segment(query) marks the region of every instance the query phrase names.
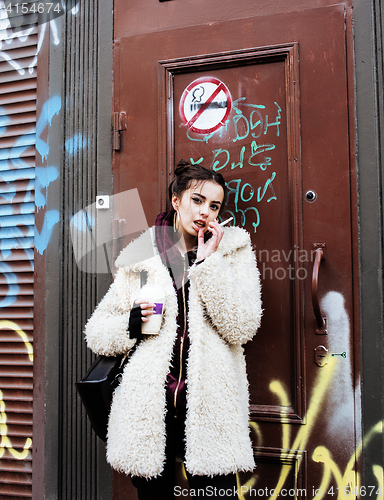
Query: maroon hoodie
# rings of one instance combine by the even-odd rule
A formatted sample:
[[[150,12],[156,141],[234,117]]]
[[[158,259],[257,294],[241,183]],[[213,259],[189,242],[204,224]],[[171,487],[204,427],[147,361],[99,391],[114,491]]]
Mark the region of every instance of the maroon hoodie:
[[[177,335],[174,346],[171,366],[167,377],[166,394],[168,412],[174,412],[174,415],[184,417],[186,413],[186,369],[189,347],[188,316],[188,304],[189,290],[188,269],[193,264],[196,259],[196,251],[187,252],[183,257],[175,245],[174,240],[173,222],[174,210],[162,213],[157,216],[155,224],[155,230],[156,244],[160,254],[162,261],[167,268],[172,278],[174,287],[177,295],[178,307],[177,326]]]

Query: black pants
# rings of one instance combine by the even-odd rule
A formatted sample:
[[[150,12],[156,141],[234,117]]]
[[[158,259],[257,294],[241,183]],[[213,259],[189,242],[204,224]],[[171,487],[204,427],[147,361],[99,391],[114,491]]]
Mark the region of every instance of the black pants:
[[[141,477],[133,477],[132,481],[138,492],[138,496],[139,500],[167,500],[182,499],[186,497],[186,492],[181,486],[175,486],[176,475],[175,471],[176,457],[184,457],[185,418],[175,417],[168,413],[166,420],[166,461],[164,469],[161,476],[149,479]],[[193,476],[187,472],[188,483],[190,490],[194,490],[191,494],[192,498],[203,499],[238,500],[236,474],[210,477],[206,476]]]

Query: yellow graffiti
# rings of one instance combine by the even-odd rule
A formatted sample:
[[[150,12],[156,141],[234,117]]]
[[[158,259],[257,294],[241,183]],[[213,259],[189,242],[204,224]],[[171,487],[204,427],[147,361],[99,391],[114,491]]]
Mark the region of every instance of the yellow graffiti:
[[[362,452],[363,447],[368,445],[377,434],[383,434],[383,421],[379,421],[363,438],[350,458],[344,473],[344,475],[334,460],[330,451],[325,446],[318,446],[314,451],[312,457],[313,461],[324,465],[323,477],[318,489],[313,488],[314,500],[322,500],[322,498],[327,497],[330,490],[332,476],[337,484],[336,490],[332,487],[332,496],[335,495],[335,500],[353,500],[360,496],[358,492],[366,490],[361,486],[359,474],[354,468]],[[305,420],[306,425],[301,427],[291,447],[290,426],[286,424],[287,408],[290,404],[287,394],[282,384],[277,380],[270,382],[270,390],[278,397],[283,408],[281,412],[281,420],[283,424],[283,429],[281,459],[283,460],[297,451],[306,449],[307,444],[317,416],[333,376],[337,361],[330,358],[326,370],[321,370],[314,388]],[[283,463],[280,475],[276,487],[271,489],[274,493],[269,500],[275,500],[279,495],[292,468],[292,464]],[[377,500],[383,500],[384,483],[383,472],[383,467],[373,464],[373,472],[378,482]],[[262,442],[262,431],[256,422],[249,423],[256,435],[258,444]],[[239,491],[247,491],[257,482],[257,475],[253,475],[251,479],[243,486],[243,490],[239,487]],[[245,500],[243,496],[239,496],[240,500]]]
[[[10,440],[8,437],[8,431],[7,427],[6,422],[5,404],[3,398],[3,393],[0,389],[0,433],[1,437],[0,448],[0,458],[3,457],[6,450],[7,449],[15,459],[21,460],[25,460],[29,455],[29,450],[32,444],[31,438],[27,438],[22,451],[18,451],[14,449]]]
[[[379,421],[370,431],[364,438],[360,444],[358,448],[358,453],[360,454],[364,444],[364,446],[368,445],[370,441],[374,438],[375,434],[382,434],[383,432],[383,421]]]
[[[337,363],[335,358],[330,358],[326,368],[321,370],[318,376],[318,380],[314,388],[313,393],[307,413],[306,418],[306,425],[301,428],[292,446],[286,446],[286,448],[294,450],[305,449],[310,435],[316,419],[317,414],[320,409],[321,403],[325,396],[328,386],[331,381]],[[270,500],[275,500],[279,495],[283,487],[291,469],[292,465],[283,464],[282,471],[276,487],[274,489],[275,494],[270,497]]]
[[[256,441],[258,446],[261,447],[263,439],[262,438],[262,433],[260,429],[260,427],[256,422],[252,421],[250,422],[249,423],[251,428],[251,430],[252,428],[256,435]]]
[[[28,340],[28,338],[25,332],[19,328],[19,326],[15,323],[11,321],[7,320],[4,320],[0,321],[0,329],[9,329],[15,331],[22,339],[27,349],[27,351],[30,361],[33,361],[33,348],[31,344]]]
[[[6,410],[6,406],[3,397],[3,393],[0,389],[0,434],[1,438],[0,445],[0,458],[2,458],[7,449],[14,459],[24,460],[29,456],[32,443],[32,439],[27,437],[22,451],[15,450],[8,436],[8,431]],[[0,329],[7,329],[15,331],[22,339],[26,347],[28,356],[30,361],[33,361],[33,347],[29,341],[26,333],[22,330],[19,327],[16,323],[8,320],[2,320],[0,323]]]
[[[352,470],[347,470],[343,477],[339,468],[334,461],[330,452],[323,446],[318,446],[314,451],[312,457],[315,462],[324,464],[324,477],[319,489],[321,493],[316,496],[316,500],[321,500],[328,492],[332,473],[335,478],[337,484],[339,488],[338,490],[339,494],[338,498],[341,500],[351,500],[357,496],[352,492],[356,490],[355,477]]]
[[[288,459],[295,457],[297,452],[306,449],[310,435],[332,379],[337,363],[337,359],[329,359],[326,370],[320,370],[317,379],[305,418],[306,425],[301,427],[292,445],[290,445],[291,438],[290,431],[291,426],[287,423],[288,409],[291,405],[289,398],[283,384],[276,380],[271,382],[269,388],[279,399],[282,409],[281,413],[282,431],[282,447],[280,453],[282,465],[279,479],[275,488],[269,488],[269,492],[275,492],[268,500],[274,500],[278,497],[283,498],[281,491],[293,467],[293,463],[287,463]],[[317,446],[312,455],[312,460],[324,466],[321,482],[318,488],[313,487],[312,492],[307,491],[309,499],[311,492],[313,500],[320,500],[331,497],[337,500],[354,500],[364,496],[368,490],[361,485],[359,473],[355,470],[356,463],[360,456],[364,447],[368,445],[377,435],[383,434],[384,421],[376,423],[364,437],[353,452],[343,473],[335,461],[330,451],[324,446]],[[245,500],[250,496],[254,496],[250,492],[256,492],[254,488],[259,479],[259,474],[254,474],[242,485],[238,474],[237,477],[237,491],[239,500]],[[377,480],[378,486],[375,490],[377,496],[376,500],[383,500],[384,483],[383,466],[373,465],[373,472]],[[250,427],[254,434],[253,441],[257,443],[257,448],[262,448],[263,438],[262,431],[258,422],[250,421]],[[300,463],[295,471],[295,481],[297,482],[297,473],[300,467]],[[370,486],[369,495],[370,499],[374,486]],[[336,489],[331,484],[332,477],[336,484]],[[184,470],[183,477],[187,478]],[[301,500],[297,495],[296,499]]]
[[[245,500],[245,498],[242,491],[247,492],[251,490],[255,484],[257,480],[257,476],[253,476],[243,485],[240,484],[239,476],[240,475],[236,474],[237,485],[238,497],[239,500]]]
[[[277,381],[272,381],[269,386],[271,391],[277,395],[280,400],[282,408],[288,408],[291,404],[283,387],[281,383]],[[283,424],[282,433],[283,431],[282,448],[287,450],[287,452],[282,452],[281,458],[283,459],[286,454],[287,453],[289,448],[291,427]],[[286,417],[287,413],[287,410],[283,409],[281,413],[282,417],[282,422],[287,421]]]
[[[377,500],[382,500],[383,496],[384,481],[383,478],[383,467],[382,467],[378,465],[374,465],[373,468],[373,472],[378,482],[379,487],[378,490],[378,491],[382,493],[378,493],[377,498]]]

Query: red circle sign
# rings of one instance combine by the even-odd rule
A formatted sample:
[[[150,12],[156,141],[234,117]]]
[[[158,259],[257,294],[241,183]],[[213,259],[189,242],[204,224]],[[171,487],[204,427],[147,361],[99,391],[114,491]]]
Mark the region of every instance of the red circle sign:
[[[213,132],[224,125],[231,111],[232,99],[229,91],[225,84],[216,78],[210,77],[202,77],[192,82],[184,91],[180,100],[179,111],[182,119],[188,129],[194,132],[204,134]]]

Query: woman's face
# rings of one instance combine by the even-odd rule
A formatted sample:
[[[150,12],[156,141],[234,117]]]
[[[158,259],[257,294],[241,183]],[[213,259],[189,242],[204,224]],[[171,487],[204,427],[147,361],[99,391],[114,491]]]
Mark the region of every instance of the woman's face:
[[[197,182],[190,188],[183,192],[181,198],[174,194],[172,198],[172,204],[174,209],[178,211],[178,228],[181,230],[186,241],[190,241],[192,237],[196,238],[200,229],[203,228],[205,233],[208,229],[208,224],[217,218],[224,198],[224,190],[220,185],[212,181],[206,181],[202,182]]]

